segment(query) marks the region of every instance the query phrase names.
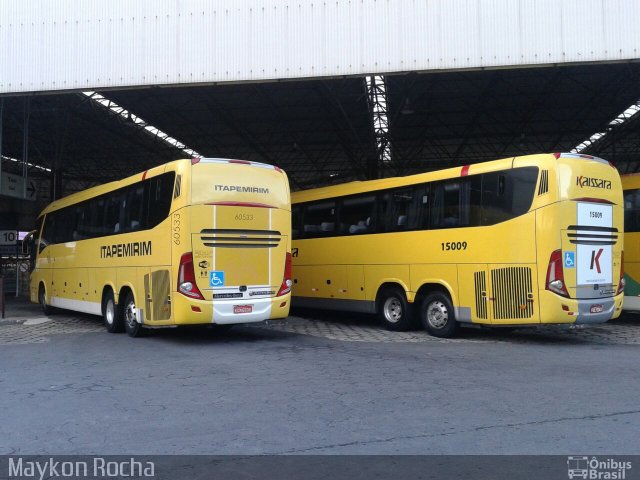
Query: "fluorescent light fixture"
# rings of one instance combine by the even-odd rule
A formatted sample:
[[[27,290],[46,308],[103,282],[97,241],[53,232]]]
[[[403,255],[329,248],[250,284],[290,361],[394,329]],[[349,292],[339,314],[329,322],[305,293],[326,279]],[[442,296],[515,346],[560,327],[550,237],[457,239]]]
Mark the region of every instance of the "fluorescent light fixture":
[[[93,91],[84,91],[83,94],[93,101],[115,114],[120,116],[127,121],[142,128],[151,135],[159,139],[172,147],[182,150],[188,157],[197,157],[201,156],[198,152],[186,146],[185,144],[170,136],[156,127],[150,124],[136,115],[97,92]]]
[[[43,167],[29,162],[26,162],[28,166],[42,171],[51,172],[50,168]],[[3,155],[2,157],[1,157],[3,161],[8,161],[16,163],[23,163],[22,160],[21,160]]]
[[[640,101],[629,107],[608,124],[611,127],[620,125],[637,115],[640,110]],[[589,139],[584,141],[572,149],[570,153],[579,153],[588,148],[606,136],[608,131],[594,133]]]

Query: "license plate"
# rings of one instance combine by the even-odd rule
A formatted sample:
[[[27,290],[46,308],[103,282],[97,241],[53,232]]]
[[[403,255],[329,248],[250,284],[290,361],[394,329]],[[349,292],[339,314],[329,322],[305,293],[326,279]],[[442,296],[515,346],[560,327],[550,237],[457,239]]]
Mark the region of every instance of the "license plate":
[[[590,313],[601,313],[603,310],[603,305],[599,304],[595,304],[590,307]]]
[[[236,314],[251,313],[252,311],[253,306],[251,305],[234,305],[233,310],[234,314]]]

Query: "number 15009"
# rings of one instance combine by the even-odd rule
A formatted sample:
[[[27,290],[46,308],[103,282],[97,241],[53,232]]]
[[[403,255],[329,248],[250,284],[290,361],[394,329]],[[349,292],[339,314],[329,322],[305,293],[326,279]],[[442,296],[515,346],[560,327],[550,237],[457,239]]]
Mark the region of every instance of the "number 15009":
[[[445,251],[466,250],[468,245],[466,241],[461,241],[463,242],[445,242],[441,243],[441,247],[443,251]]]

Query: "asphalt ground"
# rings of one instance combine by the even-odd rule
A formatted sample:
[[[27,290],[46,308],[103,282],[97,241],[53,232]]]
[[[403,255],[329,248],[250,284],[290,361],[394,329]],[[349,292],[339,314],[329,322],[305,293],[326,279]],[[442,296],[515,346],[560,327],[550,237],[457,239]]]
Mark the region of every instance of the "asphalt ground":
[[[508,333],[464,329],[458,338],[444,340],[431,337],[425,332],[387,332],[371,316],[296,310],[287,320],[249,326],[238,326],[226,333],[200,329],[157,330],[142,338],[131,339],[125,334],[107,334],[99,317],[64,311],[45,317],[34,304],[9,299],[6,318],[0,321],[0,454],[235,454],[481,454],[630,455],[639,453],[640,399],[640,318],[632,315],[607,324],[580,330],[518,330]]]

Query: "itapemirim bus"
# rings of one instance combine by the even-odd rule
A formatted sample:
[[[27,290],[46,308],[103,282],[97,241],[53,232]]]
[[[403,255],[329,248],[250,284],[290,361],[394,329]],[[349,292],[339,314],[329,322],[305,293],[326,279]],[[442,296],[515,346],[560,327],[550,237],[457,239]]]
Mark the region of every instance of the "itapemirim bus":
[[[240,160],[197,158],[171,162],[119,181],[88,189],[54,202],[47,207],[38,218],[36,259],[30,286],[31,301],[40,303],[46,313],[55,307],[102,315],[108,332],[127,331],[132,337],[141,334],[144,327],[162,327],[191,324],[231,325],[286,317],[289,311],[291,282],[290,195],[286,174],[279,168],[264,164]]]
[[[452,337],[460,324],[512,327],[546,324],[584,324],[605,322],[620,315],[622,304],[623,201],[619,173],[607,160],[576,154],[541,154],[494,161],[410,176],[352,183],[292,193],[293,306],[377,313],[390,330],[408,329],[417,319],[433,336]]]
[[[640,312],[640,174],[628,174],[621,177],[624,194],[624,221],[625,255],[624,254],[625,265],[624,310]]]

